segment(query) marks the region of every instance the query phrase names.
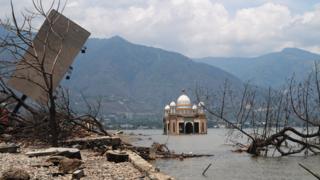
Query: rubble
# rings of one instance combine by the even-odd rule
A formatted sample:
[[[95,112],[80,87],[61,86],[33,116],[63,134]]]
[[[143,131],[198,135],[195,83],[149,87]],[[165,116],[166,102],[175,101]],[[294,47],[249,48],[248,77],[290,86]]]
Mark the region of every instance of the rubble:
[[[117,163],[122,162],[127,162],[129,158],[129,156],[126,152],[122,151],[114,150],[109,150],[108,152],[107,150],[106,157],[107,155],[107,160],[113,162]]]
[[[59,172],[59,166],[55,166],[50,163],[49,159],[54,157],[40,156],[31,158],[25,155],[25,152],[33,150],[28,148],[20,150],[24,153],[12,154],[0,154],[0,177],[2,176],[3,172],[5,172],[12,168],[11,166],[18,167],[26,171],[29,175],[31,180],[32,179],[50,180],[54,179],[65,180],[70,180],[74,174],[78,170],[83,170],[86,176],[85,176],[80,179],[87,180],[114,179],[139,179],[145,175],[136,168],[129,162],[115,163],[107,161],[105,156],[97,156],[95,152],[88,150],[81,150],[82,160],[82,164],[79,169],[75,170],[75,172],[70,172],[73,174],[65,174]]]
[[[0,144],[0,153],[18,153],[18,149],[21,147],[15,144],[11,143],[12,144]]]
[[[77,179],[77,180],[85,176],[84,170],[78,170],[74,171],[72,175],[72,179]]]
[[[150,179],[163,180],[173,180],[174,178],[161,172],[159,172],[159,169],[155,168],[148,162],[141,157],[135,153],[131,151],[127,151],[127,152],[129,156],[129,161],[137,168],[141,171],[145,173]]]
[[[66,174],[67,173],[72,173],[77,170],[78,170],[82,163],[80,160],[76,159],[65,158],[63,159],[59,162],[59,172]]]
[[[70,158],[74,158],[81,159],[81,154],[79,149],[73,148],[63,148],[59,147],[57,148],[53,148],[43,149],[27,152],[26,155],[30,157],[47,156],[51,155],[55,155],[64,156]]]
[[[61,156],[51,156],[45,161],[52,164],[55,166],[57,166],[61,163],[59,162],[66,158],[67,157]]]
[[[0,176],[0,180],[28,180],[30,179],[30,175],[25,170],[16,168],[13,168],[9,169],[7,171],[3,172],[1,178]]]
[[[75,146],[81,149],[91,149],[95,148],[102,149],[106,147],[106,146],[119,147],[121,144],[121,140],[119,137],[101,136],[97,136],[99,137],[95,137],[77,138],[64,141],[60,142],[65,146],[73,147]]]
[[[191,158],[206,157],[215,156],[212,154],[202,154],[182,153],[177,153],[170,151],[166,145],[165,144],[161,144],[154,142],[151,147],[143,147],[131,146],[127,146],[126,149],[139,153],[137,154],[146,160],[165,159],[178,159],[182,160],[185,158]]]

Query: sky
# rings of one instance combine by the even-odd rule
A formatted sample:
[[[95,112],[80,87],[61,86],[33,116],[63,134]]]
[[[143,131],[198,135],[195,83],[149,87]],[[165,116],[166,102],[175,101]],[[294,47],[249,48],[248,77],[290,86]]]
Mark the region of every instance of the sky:
[[[91,37],[102,38],[109,38],[113,36],[118,35],[126,39],[131,42],[160,48],[181,53],[191,57],[224,56],[243,56],[248,57],[261,55],[267,53],[281,50],[287,47],[295,47],[311,51],[311,52],[320,53],[320,0],[68,0],[65,8],[63,14],[91,32]],[[24,9],[32,9],[32,0],[13,0],[14,7],[16,12],[26,11]],[[0,18],[10,17],[10,0],[0,0]],[[41,19],[35,23],[37,27],[41,24]]]

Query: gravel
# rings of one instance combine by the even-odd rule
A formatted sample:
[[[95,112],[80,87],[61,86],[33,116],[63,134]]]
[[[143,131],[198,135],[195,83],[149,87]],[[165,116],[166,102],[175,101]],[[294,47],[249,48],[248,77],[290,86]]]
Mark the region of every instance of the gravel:
[[[115,180],[130,179],[140,179],[144,175],[129,162],[119,163],[108,162],[105,156],[96,155],[96,153],[88,150],[81,150],[81,154],[83,163],[84,171],[86,176],[80,179],[87,180],[110,179]],[[70,180],[72,175],[68,174],[63,176],[58,176],[54,177],[51,175],[58,172],[58,166],[54,166],[44,167],[41,165],[50,165],[46,161],[49,157],[35,157],[31,158],[27,157],[24,153],[32,149],[23,149],[21,153],[12,154],[4,153],[0,153],[0,177],[3,172],[11,168],[18,168],[26,170],[29,174],[33,180],[38,179],[42,180],[45,179],[59,179],[63,180],[66,179]]]

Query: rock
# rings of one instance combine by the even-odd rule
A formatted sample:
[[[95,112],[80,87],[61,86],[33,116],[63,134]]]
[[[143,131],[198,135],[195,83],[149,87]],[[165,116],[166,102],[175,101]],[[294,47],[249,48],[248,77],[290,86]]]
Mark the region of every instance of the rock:
[[[26,155],[30,157],[46,156],[53,155],[64,156],[70,158],[74,158],[81,159],[81,154],[79,149],[73,148],[63,148],[59,147],[61,148],[51,148],[40,150],[27,152]]]
[[[1,144],[0,147],[0,153],[17,153],[19,148],[21,147],[17,145],[12,143],[13,144]]]
[[[61,156],[53,156],[49,157],[46,161],[46,162],[50,162],[51,163],[55,166],[59,165],[60,164],[60,160],[61,161],[67,157]]]
[[[29,180],[30,178],[30,176],[25,170],[16,168],[12,168],[2,173],[2,177],[1,175],[0,180]]]
[[[85,176],[84,171],[85,170],[78,170],[74,171],[72,175],[72,179],[79,179]]]
[[[71,173],[78,169],[81,165],[82,163],[81,161],[77,159],[73,159],[65,158],[66,159],[62,159],[59,164],[59,171],[63,173]]]
[[[116,151],[112,150],[108,150],[110,151],[107,151],[106,156],[107,156],[107,160],[113,162],[117,163],[122,162],[127,162],[129,159],[129,155],[125,152]]]

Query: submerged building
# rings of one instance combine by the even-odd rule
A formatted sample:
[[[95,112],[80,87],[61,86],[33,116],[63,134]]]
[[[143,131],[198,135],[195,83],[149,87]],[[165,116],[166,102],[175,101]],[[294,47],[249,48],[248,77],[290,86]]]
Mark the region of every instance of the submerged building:
[[[196,105],[191,103],[190,98],[186,95],[185,91],[182,91],[182,95],[179,96],[176,102],[172,101],[170,104],[165,106],[164,111],[164,116],[163,120],[164,128],[164,134],[171,134],[175,135],[184,134],[207,134],[207,120],[203,106],[204,106],[204,102],[200,102]]]

